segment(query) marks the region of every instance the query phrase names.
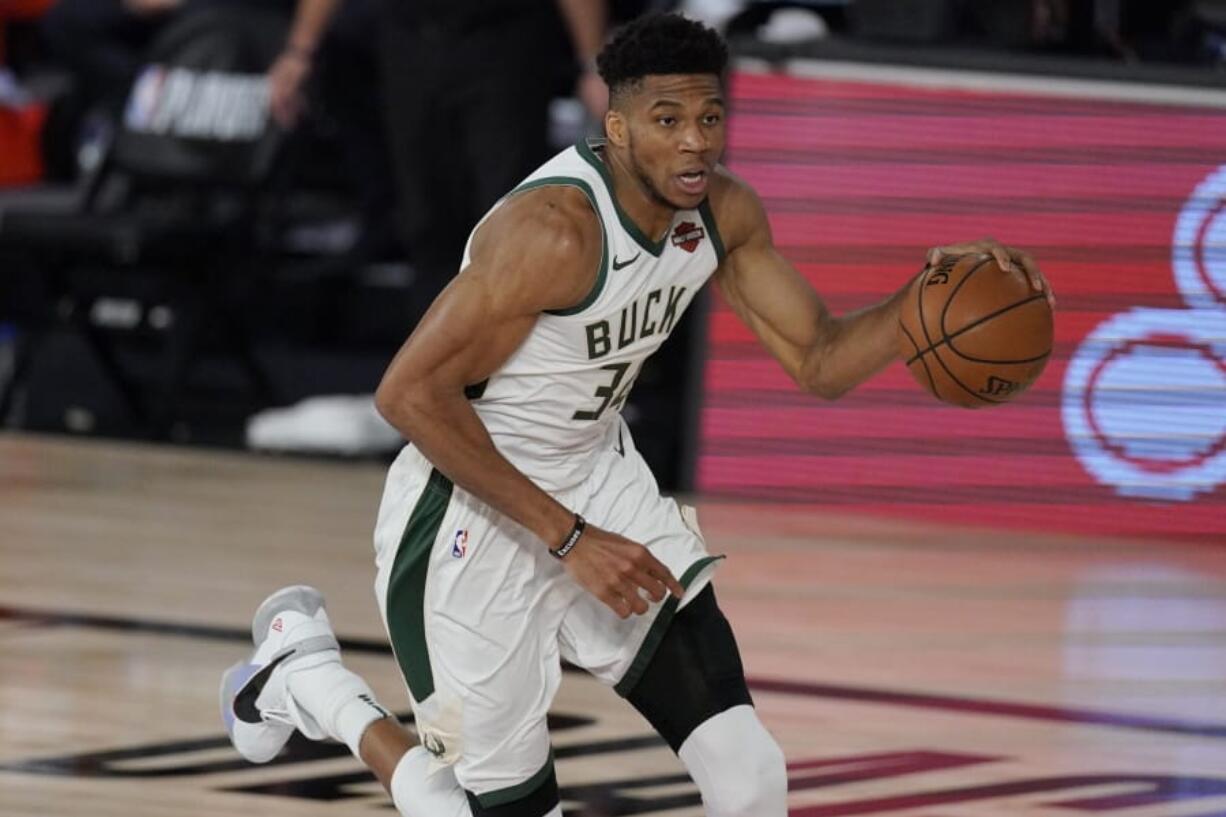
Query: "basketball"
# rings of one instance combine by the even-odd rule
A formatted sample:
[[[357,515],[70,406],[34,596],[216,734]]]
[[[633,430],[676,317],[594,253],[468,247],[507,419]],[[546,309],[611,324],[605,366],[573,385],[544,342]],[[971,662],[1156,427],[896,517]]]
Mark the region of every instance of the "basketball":
[[[913,283],[900,312],[898,337],[900,352],[911,374],[924,388],[946,403],[975,409],[1009,402],[1025,391],[1041,374],[1051,353],[1053,338],[1053,315],[1044,293],[1033,290],[1024,276],[1003,272],[990,254],[971,254],[943,258],[939,264],[927,268]]]

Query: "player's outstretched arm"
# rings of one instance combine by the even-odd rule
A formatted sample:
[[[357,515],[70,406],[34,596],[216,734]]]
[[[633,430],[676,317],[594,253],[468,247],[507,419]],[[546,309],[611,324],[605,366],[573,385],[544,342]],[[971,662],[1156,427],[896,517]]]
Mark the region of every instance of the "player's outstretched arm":
[[[744,183],[730,177],[714,207],[729,252],[718,273],[717,281],[730,304],[802,389],[829,399],[838,398],[885,367],[897,356],[896,332],[900,305],[910,283],[875,306],[834,317],[812,287],[780,254],[774,244],[764,208],[755,193]],[[1027,278],[1036,290],[1043,290],[1052,301],[1050,289],[1030,255],[988,239],[929,250],[929,263],[944,255],[986,251],[996,257],[1002,268]]]
[[[582,193],[569,188],[549,187],[519,194],[496,210],[474,235],[470,263],[440,295],[392,361],[375,395],[379,412],[453,482],[534,533],[553,549],[561,545],[575,525],[575,516],[500,455],[464,392],[466,386],[485,380],[501,366],[523,342],[544,310],[568,308],[581,301],[593,286],[599,265],[602,239],[599,224]],[[669,591],[684,592],[669,571],[640,545],[589,525],[575,548],[562,560],[575,579],[622,616],[647,611],[639,588],[658,601]]]
[[[895,334],[902,291],[872,307],[839,317],[833,316],[817,292],[775,248],[764,208],[752,188],[732,177],[714,206],[728,252],[716,279],[730,305],[803,390],[834,400],[887,365],[897,354]]]

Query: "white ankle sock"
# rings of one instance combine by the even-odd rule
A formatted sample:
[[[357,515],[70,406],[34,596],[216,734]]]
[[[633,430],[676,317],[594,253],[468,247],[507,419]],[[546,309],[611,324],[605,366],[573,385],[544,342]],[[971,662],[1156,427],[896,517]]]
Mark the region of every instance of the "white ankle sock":
[[[313,720],[327,736],[344,742],[358,758],[361,737],[370,724],[391,714],[377,702],[371,689],[361,677],[344,667],[337,650],[328,650],[306,656],[287,668],[286,684],[293,704]],[[299,724],[299,728],[311,738],[310,722]]]
[[[390,788],[394,804],[402,817],[472,817],[466,795],[458,783],[451,768],[446,766],[432,773],[428,773],[431,756],[422,746],[414,746],[402,757],[394,771]]]

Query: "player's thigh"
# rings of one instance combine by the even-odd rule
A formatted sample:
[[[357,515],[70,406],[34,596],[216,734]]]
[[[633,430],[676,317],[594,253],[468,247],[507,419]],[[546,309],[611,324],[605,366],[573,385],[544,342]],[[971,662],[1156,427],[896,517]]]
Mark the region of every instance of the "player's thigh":
[[[708,553],[693,511],[660,494],[654,478],[627,434],[619,447],[603,456],[594,473],[589,502],[580,511],[591,523],[642,544],[687,588],[683,601],[667,595],[659,602],[650,602],[648,613],[621,619],[595,597],[583,593],[566,613],[559,636],[563,656],[623,694],[633,687],[651,659],[677,611],[690,603],[708,583],[719,560]]]
[[[398,666],[406,680],[423,746],[442,763],[454,765],[457,779],[479,804],[498,805],[535,795],[553,779],[546,715],[561,679],[556,630],[573,594],[560,567],[528,532],[453,485],[410,447],[391,468],[375,533],[378,569],[376,592]]]

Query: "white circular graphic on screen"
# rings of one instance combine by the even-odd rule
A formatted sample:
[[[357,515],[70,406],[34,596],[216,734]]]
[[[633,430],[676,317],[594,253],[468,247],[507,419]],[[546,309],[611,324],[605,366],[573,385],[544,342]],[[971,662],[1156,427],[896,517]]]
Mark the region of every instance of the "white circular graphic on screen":
[[[1062,411],[1066,435],[1080,463],[1101,483],[1113,486],[1123,496],[1186,502],[1226,481],[1226,309],[1167,310],[1138,308],[1117,315],[1097,327],[1077,349],[1065,374]]]
[[[1208,176],[1195,190],[1183,207],[1177,220],[1172,243],[1172,261],[1176,286],[1189,306],[1195,308],[1215,307],[1226,310],[1226,164]]]

